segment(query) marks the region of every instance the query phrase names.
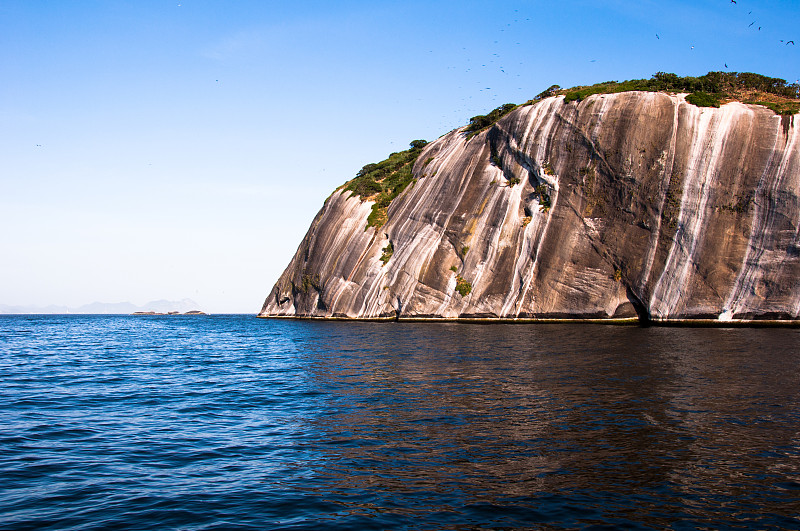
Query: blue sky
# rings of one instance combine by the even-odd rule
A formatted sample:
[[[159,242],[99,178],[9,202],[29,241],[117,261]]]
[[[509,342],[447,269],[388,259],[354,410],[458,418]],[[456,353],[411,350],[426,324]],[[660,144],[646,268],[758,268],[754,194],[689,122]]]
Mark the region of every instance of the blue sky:
[[[701,0],[697,1],[427,2],[302,2],[169,0],[91,1],[1,0],[0,9],[0,304],[80,306],[89,303],[192,298],[208,311],[256,313],[326,197],[367,163],[378,161],[417,138],[431,140],[506,102],[524,102],[554,83],[563,86],[648,77],[659,70],[693,76],[716,70],[749,71],[794,81],[800,76],[800,48],[784,41],[799,40],[800,1]]]

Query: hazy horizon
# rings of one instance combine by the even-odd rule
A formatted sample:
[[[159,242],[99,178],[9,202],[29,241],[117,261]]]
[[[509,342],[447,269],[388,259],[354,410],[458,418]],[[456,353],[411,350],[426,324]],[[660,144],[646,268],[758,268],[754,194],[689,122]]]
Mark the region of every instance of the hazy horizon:
[[[208,313],[256,313],[295,251],[324,199],[366,164],[406,148],[411,139],[432,140],[503,103],[523,103],[554,83],[564,86],[647,77],[658,71],[697,76],[710,71],[754,72],[794,82],[800,76],[797,46],[800,2],[738,0],[611,2],[566,1],[558,4],[539,2],[302,2],[289,5],[243,0],[232,4],[190,0],[46,3],[8,0],[0,4],[0,64],[5,78],[0,90],[0,243],[5,253],[0,265],[0,305],[77,307],[103,301],[195,300]]]
[[[74,307],[59,305],[38,306],[34,305],[8,305],[0,303],[0,315],[19,314],[27,315],[50,314],[66,315],[71,314],[129,314],[144,311],[165,312],[176,311],[182,313],[199,310],[204,311],[200,304],[190,299],[175,301],[161,299],[146,302],[142,304],[136,304],[129,301],[94,301],[90,303]]]

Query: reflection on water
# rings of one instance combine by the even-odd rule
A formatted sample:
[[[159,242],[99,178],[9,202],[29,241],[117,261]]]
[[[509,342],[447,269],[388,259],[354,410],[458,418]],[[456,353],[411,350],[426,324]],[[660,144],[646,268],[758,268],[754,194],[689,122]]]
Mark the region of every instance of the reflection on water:
[[[624,521],[661,526],[687,519],[710,523],[731,520],[800,526],[795,505],[800,488],[800,415],[798,333],[790,330],[692,329],[549,325],[544,326],[429,324],[353,327],[343,331],[339,325],[315,324],[315,332],[305,343],[313,384],[330,395],[325,413],[312,422],[324,437],[316,449],[324,460],[314,468],[317,482],[350,511],[375,512],[375,499],[392,500],[402,514],[428,514],[439,510],[450,517],[474,511],[477,523],[483,511],[512,511],[508,523],[532,521],[578,525]]]
[[[644,328],[585,325],[540,325],[262,321],[248,316],[176,317],[0,317],[0,528],[75,529],[485,529],[618,527],[637,528],[800,528],[797,506],[800,493],[800,329],[756,329]]]

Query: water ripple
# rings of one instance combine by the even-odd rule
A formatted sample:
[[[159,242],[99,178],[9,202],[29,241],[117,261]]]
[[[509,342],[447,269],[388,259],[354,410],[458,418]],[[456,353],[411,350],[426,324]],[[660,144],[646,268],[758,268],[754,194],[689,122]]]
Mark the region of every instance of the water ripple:
[[[0,529],[436,529],[740,527],[747,528],[800,528],[795,505],[800,487],[800,334],[797,330],[679,329],[553,325],[540,326],[263,321],[247,316],[152,317],[115,316],[0,316]]]

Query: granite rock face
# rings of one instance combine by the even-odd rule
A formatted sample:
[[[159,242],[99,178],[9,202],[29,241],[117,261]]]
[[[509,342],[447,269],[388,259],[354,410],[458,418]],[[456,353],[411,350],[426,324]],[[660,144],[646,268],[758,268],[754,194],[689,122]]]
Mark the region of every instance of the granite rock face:
[[[678,319],[798,319],[800,312],[800,136],[795,116],[780,116],[763,107],[730,102],[719,108],[701,108],[687,103],[682,95],[645,92],[593,95],[580,102],[565,103],[562,95],[514,110],[488,129],[468,139],[463,129],[453,131],[427,145],[414,167],[415,182],[390,204],[387,222],[377,230],[366,226],[372,203],[343,190],[334,192],[317,215],[292,260],[265,301],[259,316],[380,318],[411,317],[592,318],[637,317],[659,321]]]

